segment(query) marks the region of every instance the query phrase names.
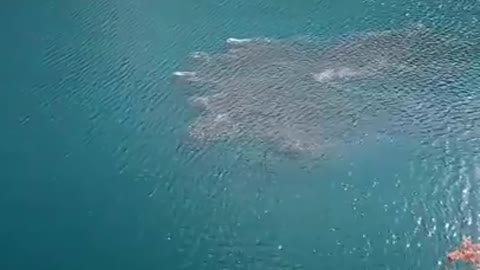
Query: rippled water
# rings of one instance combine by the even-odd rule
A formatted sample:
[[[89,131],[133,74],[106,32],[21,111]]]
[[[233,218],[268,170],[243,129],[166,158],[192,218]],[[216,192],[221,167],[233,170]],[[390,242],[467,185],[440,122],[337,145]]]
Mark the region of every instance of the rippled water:
[[[438,269],[442,269],[446,253],[457,246],[463,235],[480,236],[478,182],[480,175],[478,134],[479,116],[479,2],[473,1],[292,1],[119,1],[11,2],[0,9],[0,28],[4,37],[0,43],[0,123],[2,127],[0,137],[0,211],[1,269]],[[253,40],[243,43],[232,38]]]
[[[227,39],[228,52],[213,55],[203,52],[196,52],[191,55],[191,71],[178,71],[173,74],[181,81],[192,86],[193,96],[190,101],[200,110],[198,121],[191,127],[191,136],[202,141],[229,137],[250,137],[257,143],[265,141],[290,152],[307,152],[313,156],[325,155],[339,144],[349,141],[364,140],[362,137],[403,136],[403,131],[431,139],[470,132],[478,118],[475,114],[479,105],[475,90],[457,87],[473,76],[469,72],[478,68],[477,57],[479,49],[476,43],[461,40],[421,26],[402,29],[369,33],[333,42],[316,42],[311,40]],[[444,103],[453,101],[453,106]]]

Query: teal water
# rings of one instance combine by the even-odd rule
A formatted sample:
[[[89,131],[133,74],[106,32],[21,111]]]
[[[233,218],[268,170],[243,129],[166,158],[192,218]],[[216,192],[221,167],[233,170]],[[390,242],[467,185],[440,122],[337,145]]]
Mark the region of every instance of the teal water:
[[[440,269],[446,253],[458,244],[464,234],[479,237],[478,200],[478,149],[453,142],[438,148],[406,138],[395,138],[392,143],[348,149],[347,154],[318,162],[284,159],[273,154],[259,157],[255,150],[219,145],[200,151],[187,147],[187,125],[193,114],[184,97],[171,83],[171,75],[191,51],[221,48],[227,38],[261,36],[282,38],[299,35],[333,36],[365,31],[375,31],[420,22],[439,28],[451,30],[474,40],[479,38],[480,3],[473,1],[125,1],[87,1],[16,1],[2,5],[0,12],[0,28],[3,37],[0,42],[0,165],[0,269],[353,269]],[[474,81],[469,87],[479,87]]]

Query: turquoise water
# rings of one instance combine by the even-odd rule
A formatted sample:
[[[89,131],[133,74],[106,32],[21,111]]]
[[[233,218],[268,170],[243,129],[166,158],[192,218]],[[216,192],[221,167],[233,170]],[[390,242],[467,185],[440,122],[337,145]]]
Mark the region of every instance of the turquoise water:
[[[438,28],[451,30],[473,40],[479,38],[479,4],[473,1],[195,1],[20,1],[4,4],[0,12],[0,29],[4,37],[0,43],[0,125],[0,155],[2,172],[0,176],[0,269],[360,269],[439,269],[446,253],[457,245],[463,235],[479,236],[477,180],[480,176],[478,149],[453,142],[438,148],[407,138],[396,138],[390,143],[353,147],[323,161],[293,160],[270,154],[262,155],[250,147],[217,145],[206,149],[188,146],[187,125],[193,114],[183,95],[171,84],[171,74],[179,68],[187,54],[197,50],[215,50],[223,46],[227,38],[264,36],[280,38],[303,35],[334,36],[364,31],[375,31],[421,22]],[[468,87],[479,87],[474,81]]]

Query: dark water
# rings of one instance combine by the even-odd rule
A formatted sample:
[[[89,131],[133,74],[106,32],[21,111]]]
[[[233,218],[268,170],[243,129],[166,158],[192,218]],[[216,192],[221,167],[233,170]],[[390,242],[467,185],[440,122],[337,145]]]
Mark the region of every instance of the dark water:
[[[13,1],[3,4],[0,10],[0,122],[1,126],[0,141],[0,269],[440,269],[446,253],[460,242],[463,235],[480,236],[478,181],[480,177],[478,135],[479,116],[473,102],[459,110],[447,97],[433,100],[446,116],[453,109],[463,125],[448,136],[416,137],[390,135],[379,143],[370,143],[343,148],[320,161],[286,158],[273,152],[260,153],[254,146],[235,143],[198,147],[188,138],[188,125],[196,115],[184,95],[172,82],[172,73],[180,68],[189,53],[200,50],[220,50],[228,37],[267,37],[282,38],[305,35],[330,37],[402,27],[418,22],[456,34],[474,44],[480,40],[480,3],[476,1],[266,1],[88,1]],[[476,99],[479,87],[478,69],[473,68],[452,93],[456,101]]]

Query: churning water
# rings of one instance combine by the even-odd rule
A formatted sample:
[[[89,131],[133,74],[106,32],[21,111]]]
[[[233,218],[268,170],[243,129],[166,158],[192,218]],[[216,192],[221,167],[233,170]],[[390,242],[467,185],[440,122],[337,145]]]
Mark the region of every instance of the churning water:
[[[476,1],[402,0],[330,0],[166,1],[47,0],[43,1],[6,1],[0,10],[0,165],[0,269],[170,269],[174,270],[361,269],[443,269],[446,253],[457,246],[465,235],[479,238],[480,128],[480,3]]]

